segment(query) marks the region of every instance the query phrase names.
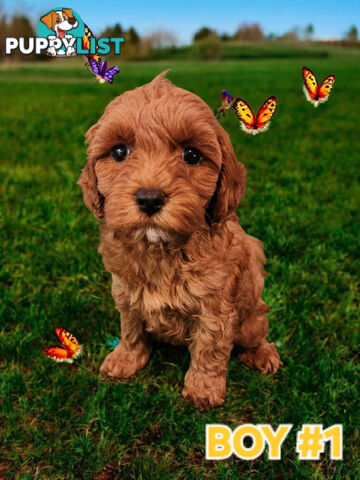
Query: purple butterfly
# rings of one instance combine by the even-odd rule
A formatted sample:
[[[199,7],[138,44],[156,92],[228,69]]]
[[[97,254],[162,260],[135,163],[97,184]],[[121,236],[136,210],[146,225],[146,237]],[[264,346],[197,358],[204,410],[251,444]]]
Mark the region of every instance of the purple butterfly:
[[[107,63],[106,61],[102,62],[101,60],[98,62],[90,57],[89,62],[89,64],[91,68],[93,73],[98,81],[101,83],[105,83],[105,81],[109,82],[111,85],[113,82],[113,78],[120,70],[118,66],[114,66],[107,69]]]
[[[221,99],[221,105],[218,109],[217,112],[216,117],[219,118],[223,115],[224,115],[225,111],[230,108],[234,104],[235,100],[225,89],[222,90]]]

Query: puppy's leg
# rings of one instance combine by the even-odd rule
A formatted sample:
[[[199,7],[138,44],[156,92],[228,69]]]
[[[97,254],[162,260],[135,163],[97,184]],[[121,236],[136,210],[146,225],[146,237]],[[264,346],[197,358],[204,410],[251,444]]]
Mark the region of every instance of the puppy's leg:
[[[243,322],[235,336],[235,343],[242,347],[242,351],[238,356],[240,360],[250,367],[256,367],[263,373],[271,372],[276,373],[283,364],[280,358],[274,343],[269,343],[266,338],[268,333],[268,320],[266,314],[268,307],[261,300],[259,306],[248,319]]]
[[[125,379],[131,376],[146,365],[149,359],[151,349],[148,335],[145,331],[141,319],[137,312],[131,311],[121,311],[121,340],[119,344],[111,353],[107,355],[99,371],[112,377]]]
[[[223,324],[221,319],[208,316],[200,321],[193,335],[189,349],[191,357],[190,367],[185,376],[184,388],[182,394],[186,401],[192,404],[201,411],[203,411],[224,403],[226,390],[226,375],[228,362],[232,348],[232,342],[228,335],[230,333]]]

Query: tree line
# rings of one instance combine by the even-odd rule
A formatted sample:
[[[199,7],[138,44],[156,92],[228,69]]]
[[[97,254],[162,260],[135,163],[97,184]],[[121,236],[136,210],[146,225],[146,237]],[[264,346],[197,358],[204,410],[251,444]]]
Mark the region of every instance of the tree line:
[[[224,44],[261,44],[271,42],[277,42],[287,44],[320,42],[315,40],[315,30],[312,24],[308,24],[305,28],[296,27],[280,35],[272,33],[265,35],[262,26],[258,23],[242,23],[233,34],[221,33],[205,25],[196,31],[192,39],[192,46],[178,46],[178,41],[174,33],[164,29],[159,29],[147,35],[140,35],[133,26],[124,29],[118,22],[100,32],[94,32],[103,37],[118,37],[123,36],[125,40],[125,45],[122,51],[122,58],[126,60],[133,60],[160,59],[170,57],[174,55],[180,58],[219,58],[223,56]],[[29,55],[25,56],[16,51],[11,57],[5,57],[5,37],[35,37],[37,32],[31,20],[23,14],[15,14],[9,18],[0,13],[0,60],[34,60],[36,55]],[[359,46],[357,27],[352,25],[341,40],[330,40],[325,42],[347,46]],[[45,53],[41,58],[48,59]]]
[[[310,24],[303,28],[299,27],[293,27],[292,29],[281,34],[272,33],[265,35],[262,26],[258,23],[242,23],[233,34],[224,33],[220,33],[213,29],[205,26],[200,28],[194,35],[193,40],[195,42],[211,38],[216,38],[222,41],[236,41],[253,43],[271,41],[290,42],[309,42],[314,41],[315,31],[314,26]],[[342,42],[347,42],[356,44],[358,41],[358,28],[353,24],[339,41]]]

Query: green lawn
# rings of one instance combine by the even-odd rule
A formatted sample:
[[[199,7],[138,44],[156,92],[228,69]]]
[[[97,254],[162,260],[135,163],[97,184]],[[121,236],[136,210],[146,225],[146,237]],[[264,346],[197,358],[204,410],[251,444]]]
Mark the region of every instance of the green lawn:
[[[359,133],[360,55],[341,52],[322,59],[257,60],[216,62],[123,64],[114,86],[94,84],[89,73],[79,65],[59,59],[52,64],[0,67],[0,226],[1,230],[0,295],[0,479],[164,479],[282,479],[332,479],[351,480],[359,478],[359,305],[358,286],[359,258],[360,138]],[[180,394],[190,357],[185,349],[161,345],[155,350],[147,367],[125,383],[102,382],[97,372],[108,350],[105,339],[119,335],[119,319],[110,292],[110,280],[97,253],[98,225],[84,205],[76,182],[85,160],[84,131],[97,120],[107,103],[116,95],[150,80],[154,75],[171,66],[170,80],[200,95],[213,108],[218,107],[221,88],[226,88],[234,95],[243,96],[256,110],[269,94],[279,97],[279,107],[269,132],[255,137],[243,134],[232,110],[222,122],[230,135],[238,156],[248,169],[248,190],[238,212],[242,226],[251,234],[263,240],[268,260],[264,299],[271,306],[269,338],[276,343],[285,365],[275,377],[245,367],[234,357],[230,360],[226,405],[202,414],[184,402]],[[205,424],[222,422],[233,428],[243,423],[295,424],[283,446],[281,461],[269,461],[266,455],[248,463],[234,457],[222,462],[205,461]],[[344,461],[330,461],[328,448],[320,461],[298,461],[295,451],[295,434],[303,423],[321,423],[326,427],[338,422],[344,424]],[[56,364],[42,355],[41,349],[56,342],[53,327],[62,326],[74,333],[84,346],[85,355],[74,365]],[[337,80],[329,102],[315,109],[303,99],[301,73],[304,63],[321,77],[335,72]]]

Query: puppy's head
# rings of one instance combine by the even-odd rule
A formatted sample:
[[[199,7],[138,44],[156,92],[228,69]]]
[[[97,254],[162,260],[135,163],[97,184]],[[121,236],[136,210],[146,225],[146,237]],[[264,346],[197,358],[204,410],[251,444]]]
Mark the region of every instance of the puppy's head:
[[[137,238],[146,236],[150,242],[169,241],[174,238],[188,235],[197,230],[212,228],[214,224],[222,222],[234,212],[245,190],[246,172],[244,165],[237,162],[229,137],[217,121],[210,108],[196,95],[173,85],[165,77],[163,72],[148,84],[125,93],[116,98],[108,105],[99,121],[89,129],[85,136],[88,146],[88,160],[78,182],[82,188],[85,203],[97,219],[103,220],[110,229],[127,233]]]
[[[72,9],[63,8],[62,10],[54,10],[45,15],[39,19],[50,29],[56,32],[59,37],[63,38],[67,32],[67,31],[77,27],[78,26],[78,22],[74,16]]]

